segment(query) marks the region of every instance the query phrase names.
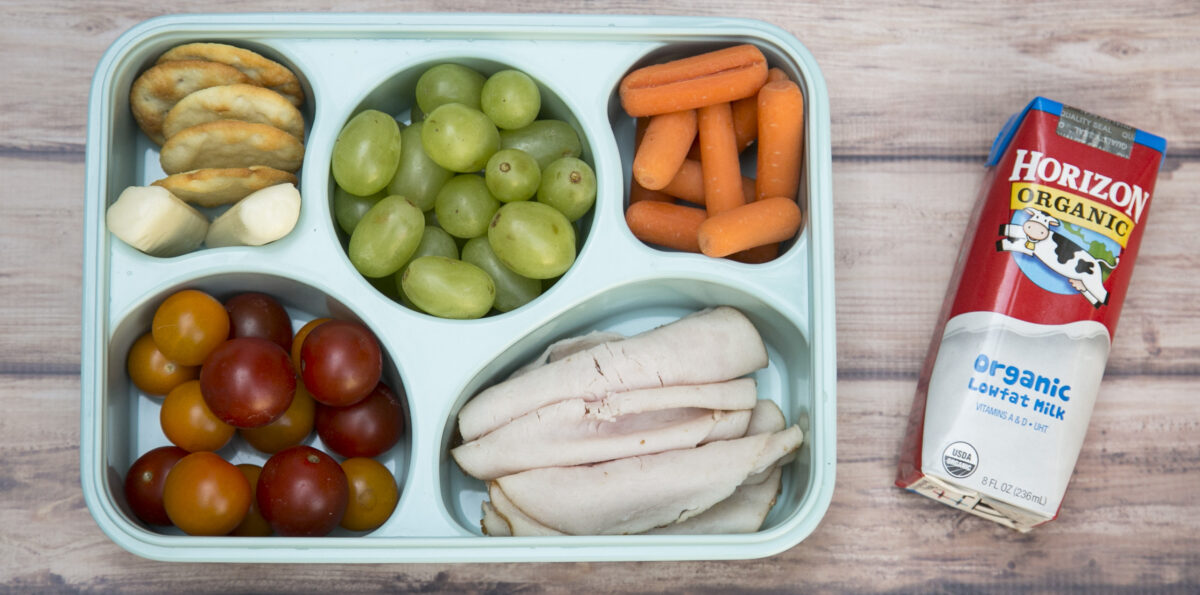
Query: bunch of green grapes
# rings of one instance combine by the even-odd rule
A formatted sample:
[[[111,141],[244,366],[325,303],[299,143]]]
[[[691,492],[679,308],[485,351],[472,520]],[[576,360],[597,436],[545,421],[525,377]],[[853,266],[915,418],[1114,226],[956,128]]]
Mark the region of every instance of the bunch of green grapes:
[[[408,306],[438,317],[461,319],[479,318],[493,311],[506,312],[530,302],[574,264],[577,247],[575,222],[591,210],[596,198],[596,176],[589,164],[580,158],[583,149],[577,132],[564,120],[540,119],[541,97],[537,84],[524,72],[508,69],[486,76],[463,65],[448,63],[429,67],[417,81],[410,122],[401,123],[391,115],[370,108],[353,116],[342,129],[333,147],[331,169],[336,184],[332,201],[337,224],[349,236],[348,257],[357,270],[386,295]]]

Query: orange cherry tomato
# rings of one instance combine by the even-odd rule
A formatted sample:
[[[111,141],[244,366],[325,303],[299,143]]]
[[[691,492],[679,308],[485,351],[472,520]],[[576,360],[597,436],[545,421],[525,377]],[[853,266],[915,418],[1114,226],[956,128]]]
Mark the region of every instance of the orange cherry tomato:
[[[251,488],[244,474],[237,467],[211,452],[195,452],[183,458],[169,471],[164,487],[164,507],[172,523],[189,535],[215,536],[228,534],[242,522],[249,510],[251,498]]]
[[[217,300],[206,293],[192,289],[186,289],[177,292],[165,299],[156,310],[152,322],[152,333],[156,346],[170,360],[186,366],[199,366],[212,351],[229,337],[230,319],[225,307]]]
[[[189,380],[197,378],[199,371],[198,367],[180,365],[168,359],[158,348],[154,341],[151,333],[147,332],[134,342],[127,355],[127,371],[134,386],[147,395],[160,397],[164,396],[177,386]]]
[[[293,339],[290,351],[292,363],[298,375],[301,368],[301,360],[300,356],[301,346],[304,340],[313,329],[322,324],[331,320],[331,318],[323,317],[311,320],[299,329]]]
[[[244,520],[229,534],[235,536],[270,536],[273,532],[269,524],[259,511],[255,497],[257,482],[262,469],[258,464],[244,463],[237,466],[249,483],[251,488],[251,503]]]
[[[253,447],[263,453],[272,454],[301,443],[310,435],[314,428],[316,403],[301,382],[297,382],[296,389],[291,403],[281,416],[269,424],[253,428],[242,428],[238,430],[243,439]]]
[[[160,424],[165,435],[175,445],[190,452],[207,451],[216,451],[226,445],[235,433],[236,428],[220,420],[210,409],[203,398],[198,380],[190,380],[173,389],[164,399],[160,412]]]
[[[385,466],[374,459],[362,457],[346,459],[341,464],[349,485],[349,497],[346,512],[340,524],[343,528],[354,531],[370,531],[379,527],[389,519],[398,502],[399,492],[395,478]]]

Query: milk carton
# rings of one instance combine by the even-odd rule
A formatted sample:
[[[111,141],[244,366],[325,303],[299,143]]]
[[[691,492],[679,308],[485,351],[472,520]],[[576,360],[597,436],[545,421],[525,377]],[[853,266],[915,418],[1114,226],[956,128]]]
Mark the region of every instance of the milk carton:
[[[896,482],[901,487],[1022,531],[1056,518],[1084,438],[1146,222],[1166,142],[1160,137],[1039,97],[1006,124],[992,147],[987,181],[977,203],[918,385]]]

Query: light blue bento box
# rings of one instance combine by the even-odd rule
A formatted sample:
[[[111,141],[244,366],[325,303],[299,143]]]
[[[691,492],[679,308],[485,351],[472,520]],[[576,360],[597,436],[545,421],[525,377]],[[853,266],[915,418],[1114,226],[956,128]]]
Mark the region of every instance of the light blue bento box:
[[[743,19],[624,16],[452,14],[242,14],[169,16],[139,23],[106,51],[94,74],[88,117],[82,349],[81,477],[86,502],[97,523],[114,542],[139,556],[168,561],[286,562],[445,562],[669,560],[751,558],[772,555],[793,547],[815,530],[831,501],[835,476],[836,369],[829,104],[824,80],[812,56],[792,35],[770,24]],[[449,456],[457,412],[471,395],[502,378],[554,340],[597,329],[634,334],[715,304],[737,306],[757,325],[767,346],[771,365],[756,373],[760,398],[772,399],[805,434],[803,447],[783,475],[782,491],[760,532],[734,535],[488,537],[480,529],[484,484],[463,474]],[[133,516],[123,494],[122,480],[133,461],[152,448],[169,444],[159,427],[159,400],[133,388],[125,369],[125,355],[135,339],[147,330],[155,307],[168,295],[187,286],[221,297],[249,290],[268,292],[283,301],[297,327],[316,316],[353,316],[375,330],[385,351],[384,380],[403,389],[407,433],[397,446],[377,458],[398,478],[402,496],[390,520],[372,533],[338,531],[327,537],[197,537],[143,523]],[[488,74],[509,66],[530,74],[543,90],[543,113],[574,124],[597,174],[597,205],[577,226],[580,249],[574,267],[537,300],[515,311],[472,321],[440,320],[403,307],[376,291],[350,264],[332,211],[330,161],[333,141],[348,118],[368,106],[400,116],[410,108],[416,79],[426,67],[453,60]],[[621,110],[616,91],[622,75],[639,66],[742,43],[752,43],[801,86],[805,98],[803,176],[799,197],[805,225],[774,262],[753,265],[655,249],[634,238],[625,223],[635,122]],[[105,210],[127,186],[148,184],[162,176],[156,145],[137,129],[129,108],[130,84],[172,46],[195,41],[218,41],[251,49],[293,68],[305,88],[306,153],[298,184],[304,201],[299,221],[288,237],[266,246],[205,249],[171,259],[146,256],[113,237],[105,227]],[[235,441],[218,453],[235,463],[264,463],[265,456]]]

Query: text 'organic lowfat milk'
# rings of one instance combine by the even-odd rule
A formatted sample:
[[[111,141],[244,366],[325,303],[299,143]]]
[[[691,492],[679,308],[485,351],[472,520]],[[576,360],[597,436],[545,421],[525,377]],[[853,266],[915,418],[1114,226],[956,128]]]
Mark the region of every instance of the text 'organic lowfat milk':
[[[917,389],[896,485],[1023,531],[1056,517],[1085,435],[1148,214],[1166,142],[1157,136],[1039,97],[1002,129],[989,158],[988,180],[976,206]]]

